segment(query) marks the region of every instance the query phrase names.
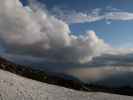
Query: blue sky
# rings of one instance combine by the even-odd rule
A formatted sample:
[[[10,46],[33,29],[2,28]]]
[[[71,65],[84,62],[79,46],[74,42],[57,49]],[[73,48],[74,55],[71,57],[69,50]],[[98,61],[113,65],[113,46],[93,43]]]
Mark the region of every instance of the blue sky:
[[[72,23],[69,25],[72,32],[73,33],[74,33],[77,35],[84,34],[86,30],[94,30],[99,37],[103,39],[108,43],[114,47],[128,48],[132,48],[133,47],[132,42],[133,44],[133,27],[132,29],[133,24],[133,20],[108,20],[101,19],[103,20],[100,20],[92,22],[76,23]],[[55,8],[59,8],[62,12],[65,11],[69,12],[74,11],[78,13],[89,13],[93,11],[95,9],[99,9],[101,10],[100,13],[117,12],[121,12],[121,13],[125,12],[129,13],[133,13],[133,8],[132,3],[133,5],[133,0],[83,0],[85,1],[81,0],[37,0],[39,1],[43,4],[45,5],[49,12],[53,12],[54,7]],[[26,0],[22,0],[24,4],[28,4]],[[57,15],[58,17],[58,14]]]

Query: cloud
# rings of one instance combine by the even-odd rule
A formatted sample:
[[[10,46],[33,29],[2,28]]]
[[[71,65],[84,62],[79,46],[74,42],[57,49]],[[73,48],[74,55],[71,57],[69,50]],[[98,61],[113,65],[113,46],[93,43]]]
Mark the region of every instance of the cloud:
[[[120,20],[124,21],[133,20],[133,13],[127,12],[108,12],[110,13],[106,13],[104,16],[105,19],[110,20]]]
[[[94,22],[100,20],[104,19],[103,18],[103,16],[99,16],[100,13],[102,9],[98,8],[94,9],[90,12],[78,12],[74,10],[71,11],[63,10],[62,9],[58,7],[55,7],[51,10],[53,11],[49,11],[52,13],[58,18],[63,20],[64,21],[69,24],[76,23],[81,23],[90,22]]]
[[[19,0],[3,0],[5,1],[0,1],[0,37],[1,45],[7,53],[22,55],[28,55],[36,57],[44,57],[42,58],[49,60],[47,61],[64,62],[69,62],[84,63],[89,61],[95,56],[97,56],[101,54],[106,51],[106,49],[110,48],[110,46],[103,41],[103,40],[96,36],[96,33],[93,31],[87,31],[85,35],[76,36],[72,34],[70,30],[68,25],[64,21],[60,20],[53,16],[48,13],[48,11],[43,10],[37,6],[34,5],[34,3],[30,6],[24,7]]]
[[[127,12],[123,11],[113,8],[107,8],[107,12],[106,9],[104,12],[102,9],[98,8],[91,10],[93,11],[88,12],[84,12],[70,11],[64,11],[59,8],[53,8],[53,12],[57,12],[55,13],[57,17],[63,20],[67,23],[69,24],[78,23],[89,23],[98,21],[102,20],[106,20],[108,25],[109,24],[111,23],[108,21],[132,21],[133,19],[133,13],[131,12]]]
[[[100,20],[101,20],[105,17],[101,16],[93,15],[90,15],[83,13],[79,12],[81,13],[78,13],[74,15],[67,17],[69,18],[65,20],[69,23],[81,23],[90,22],[94,22]]]
[[[8,54],[16,55],[25,56],[29,58],[29,56],[33,57],[42,58],[49,62],[79,63],[87,63],[95,57],[106,53],[115,55],[126,54],[133,52],[133,49],[116,49],[112,48],[109,44],[105,43],[104,40],[100,39],[93,30],[86,31],[86,32],[83,36],[82,34],[78,36],[72,34],[68,24],[52,15],[46,10],[40,8],[40,7],[36,6],[34,2],[33,2],[28,6],[24,7],[19,0],[3,0],[5,1],[0,1],[0,44],[1,52],[5,52]],[[100,10],[101,9],[96,9],[92,11],[95,16],[96,16]],[[111,18],[108,14],[108,19],[112,19]]]

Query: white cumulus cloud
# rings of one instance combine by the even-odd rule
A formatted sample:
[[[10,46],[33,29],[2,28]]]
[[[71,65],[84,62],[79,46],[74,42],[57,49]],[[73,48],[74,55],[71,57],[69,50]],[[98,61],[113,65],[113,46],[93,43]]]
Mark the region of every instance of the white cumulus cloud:
[[[29,6],[25,7],[21,4],[19,0],[4,0],[0,1],[0,38],[1,44],[4,49],[7,53],[22,55],[30,55],[36,57],[42,57],[50,61],[63,62],[73,62],[84,63],[90,61],[94,56],[98,56],[99,55],[108,49],[108,44],[104,43],[104,41],[98,37],[97,37],[95,32],[93,31],[87,31],[85,35],[76,36],[72,34],[69,28],[68,24],[67,24],[63,21],[56,18],[48,13],[48,11],[43,10],[37,7],[34,8]],[[83,16],[85,15],[80,14]]]

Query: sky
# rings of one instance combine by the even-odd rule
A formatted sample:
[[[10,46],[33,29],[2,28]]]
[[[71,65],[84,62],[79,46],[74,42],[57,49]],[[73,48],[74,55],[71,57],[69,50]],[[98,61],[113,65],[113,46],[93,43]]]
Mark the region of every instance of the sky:
[[[69,17],[73,17],[77,15],[78,17],[78,13],[87,14],[90,16],[94,13],[96,14],[103,15],[112,12],[120,12],[121,14],[112,17],[117,17],[121,16],[125,17],[133,17],[133,6],[132,8],[133,1],[131,0],[84,0],[86,1],[78,0],[37,0],[43,5],[54,15],[58,16],[58,17],[63,19],[63,18],[68,21],[71,18],[64,18],[67,14]],[[116,48],[131,48],[133,47],[132,42],[133,44],[133,28],[132,30],[133,22],[133,18],[125,20],[123,18],[119,18],[115,19],[116,18],[111,19],[107,19],[103,18],[103,19],[96,20],[91,22],[91,21],[78,22],[73,22],[70,24],[69,22],[69,24],[71,31],[77,35],[84,34],[85,31],[88,30],[94,30],[99,37],[103,39],[112,46]],[[22,1],[26,6],[27,2],[26,0],[22,0]],[[120,15],[123,13],[125,13],[125,14],[126,15]],[[129,15],[127,13],[131,14],[132,15],[127,16]],[[85,16],[84,18],[81,20],[85,20]]]
[[[112,55],[118,56],[119,59],[120,55],[124,55],[123,58],[133,54],[133,49],[132,42],[133,44],[132,34],[133,14],[131,5],[133,1],[129,0],[106,0],[98,2],[100,0],[85,0],[87,1],[75,0],[68,1],[64,0],[5,0],[0,2],[0,54],[12,55],[15,57],[20,57],[25,58],[26,55],[31,61],[34,57],[45,60],[45,62],[58,63],[78,63],[82,64],[87,63],[94,59],[94,58],[98,56],[107,55],[112,58]]]

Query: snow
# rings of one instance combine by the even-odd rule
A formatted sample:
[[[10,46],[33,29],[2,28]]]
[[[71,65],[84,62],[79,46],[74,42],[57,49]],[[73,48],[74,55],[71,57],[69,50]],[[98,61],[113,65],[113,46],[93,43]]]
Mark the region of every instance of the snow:
[[[86,92],[78,91],[57,86],[44,83],[39,82],[29,79],[21,77],[6,71],[0,70],[0,100],[133,100],[133,97],[127,96],[118,95],[114,94],[110,94],[97,92]]]

